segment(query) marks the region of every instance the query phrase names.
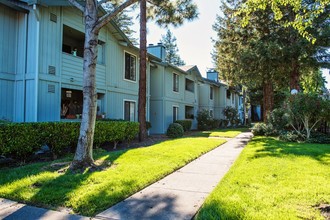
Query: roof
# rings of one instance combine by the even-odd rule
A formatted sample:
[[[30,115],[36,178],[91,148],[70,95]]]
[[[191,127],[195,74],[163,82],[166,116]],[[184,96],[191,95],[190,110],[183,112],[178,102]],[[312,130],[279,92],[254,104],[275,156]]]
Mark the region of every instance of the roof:
[[[198,77],[196,78],[199,78],[202,82],[203,78],[197,66],[195,65],[187,65],[185,66],[180,66],[179,68],[184,71],[190,74],[194,74]]]

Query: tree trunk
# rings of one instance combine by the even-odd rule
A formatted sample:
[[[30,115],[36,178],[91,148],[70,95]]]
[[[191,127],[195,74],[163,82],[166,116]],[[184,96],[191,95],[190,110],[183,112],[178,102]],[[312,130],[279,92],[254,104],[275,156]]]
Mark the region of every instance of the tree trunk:
[[[146,44],[147,46],[146,25],[147,20],[146,17],[146,0],[141,0],[140,3],[140,66],[139,71],[140,69],[139,90],[138,112],[139,123],[140,123],[139,127],[140,129],[139,136],[139,140],[141,141],[145,140],[147,136],[146,121],[146,59],[147,53]]]
[[[274,102],[274,96],[273,85],[271,82],[267,81],[263,83],[263,121],[266,122],[267,122],[267,115],[273,110]]]
[[[296,60],[293,60],[292,63],[292,67],[290,75],[290,91],[294,89],[297,89],[295,90],[300,91],[299,81],[300,75],[299,70],[299,66]]]
[[[74,159],[71,165],[71,169],[82,169],[89,166],[94,164],[93,155],[93,142],[95,125],[97,105],[96,80],[96,71],[97,51],[98,35],[98,31],[94,28],[97,21],[97,8],[96,1],[86,1],[86,5],[84,14],[85,20],[85,35],[84,51],[83,74],[83,106],[82,119],[80,129],[80,133]]]

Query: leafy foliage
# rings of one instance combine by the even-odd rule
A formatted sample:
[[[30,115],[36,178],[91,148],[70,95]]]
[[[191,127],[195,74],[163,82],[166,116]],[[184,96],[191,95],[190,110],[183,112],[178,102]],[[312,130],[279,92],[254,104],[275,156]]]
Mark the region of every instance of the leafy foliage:
[[[178,53],[179,52],[176,41],[177,40],[176,38],[170,30],[168,28],[166,35],[162,35],[160,42],[164,45],[166,53],[165,61],[176,66],[181,66],[185,65],[185,63],[180,57]]]
[[[321,120],[330,121],[330,100],[324,100],[320,97],[314,94],[304,94],[300,93],[289,97],[285,106],[285,110],[286,110],[289,116],[289,123],[295,131],[303,136],[307,139],[310,139],[311,131],[316,128],[316,127]],[[305,132],[305,134],[302,133],[303,129]]]
[[[178,120],[174,122],[180,124],[183,128],[185,132],[188,131],[190,131],[192,125],[192,121],[190,120]]]
[[[204,109],[200,111],[199,111],[197,115],[198,129],[201,130],[209,130],[211,128],[211,124],[212,118],[210,115],[208,110]]]
[[[182,125],[177,123],[171,123],[168,128],[167,131],[166,135],[171,138],[175,138],[182,137],[184,133],[184,130]]]
[[[228,119],[230,121],[231,125],[235,125],[238,124],[239,121],[237,120],[238,118],[238,112],[236,108],[229,106],[228,106],[224,108],[223,113],[227,120]]]
[[[13,123],[0,125],[0,155],[8,156],[18,160],[24,161],[28,159],[44,144],[48,145],[54,156],[62,156],[76,146],[79,134],[79,129],[80,123],[76,122],[43,122],[41,123]],[[117,143],[125,140],[129,141],[137,136],[139,124],[135,122],[119,121],[97,121],[95,129],[94,144],[95,147],[99,147],[103,142],[112,142]]]

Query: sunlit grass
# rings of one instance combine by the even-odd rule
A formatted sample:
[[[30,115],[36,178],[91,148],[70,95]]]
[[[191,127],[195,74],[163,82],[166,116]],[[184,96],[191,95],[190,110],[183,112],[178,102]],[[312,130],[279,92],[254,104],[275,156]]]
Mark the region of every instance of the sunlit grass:
[[[92,216],[102,211],[168,174],[181,167],[193,159],[225,142],[225,140],[196,137],[170,140],[148,147],[115,152],[108,152],[100,151],[96,152],[95,159],[107,163],[111,162],[112,166],[108,169],[104,171],[94,172],[86,172],[82,174],[76,174],[68,172],[60,173],[48,169],[51,163],[38,163],[16,168],[0,169],[0,197],[6,198],[39,206],[56,209],[60,207],[66,207],[72,209],[74,213],[79,213],[83,215]],[[72,160],[68,157],[67,161]]]
[[[330,146],[323,144],[311,144],[289,143],[284,142],[271,138],[255,137],[244,150],[237,161],[217,187],[207,199],[200,211],[197,217],[198,220],[221,219],[249,219],[253,220],[276,219],[324,219],[316,207],[320,204],[330,204]]]
[[[248,128],[228,128],[226,129],[217,129],[209,131],[203,131],[195,133],[194,136],[207,137],[217,137],[232,138],[243,132],[248,131],[249,131]]]

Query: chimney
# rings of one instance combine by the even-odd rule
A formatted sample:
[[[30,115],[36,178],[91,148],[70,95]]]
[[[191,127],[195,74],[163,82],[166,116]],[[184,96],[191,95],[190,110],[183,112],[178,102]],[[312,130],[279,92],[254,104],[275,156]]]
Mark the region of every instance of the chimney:
[[[149,45],[147,49],[148,53],[149,53],[161,59],[163,63],[164,62],[165,62],[166,55],[165,46],[161,43],[156,44],[158,45],[150,44]]]
[[[209,69],[207,72],[207,79],[212,80],[216,82],[219,82],[219,73],[213,69]]]

